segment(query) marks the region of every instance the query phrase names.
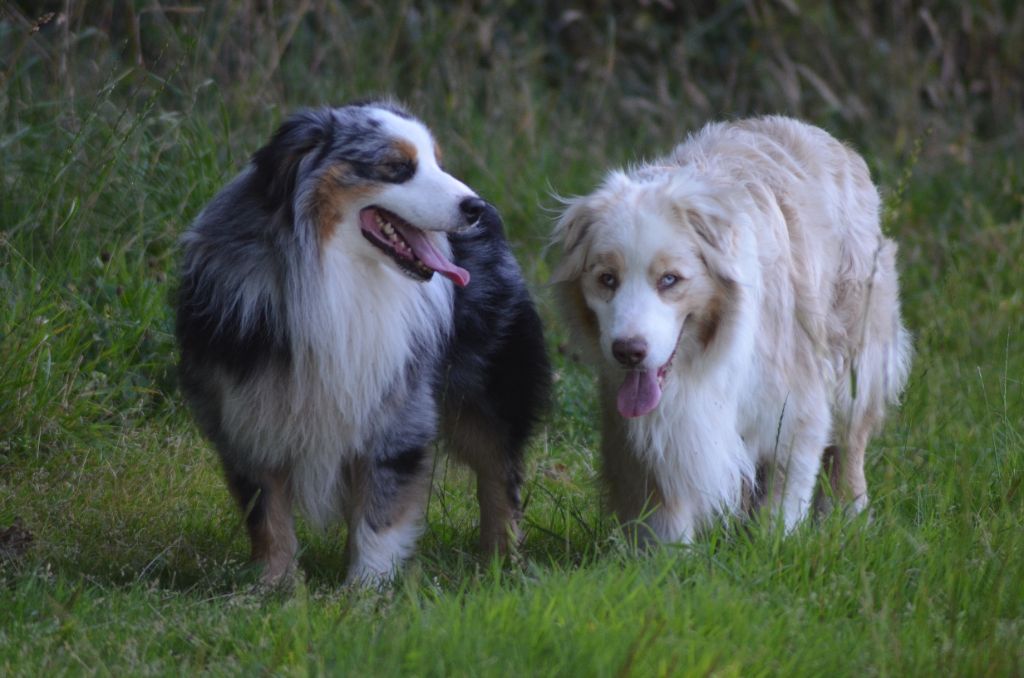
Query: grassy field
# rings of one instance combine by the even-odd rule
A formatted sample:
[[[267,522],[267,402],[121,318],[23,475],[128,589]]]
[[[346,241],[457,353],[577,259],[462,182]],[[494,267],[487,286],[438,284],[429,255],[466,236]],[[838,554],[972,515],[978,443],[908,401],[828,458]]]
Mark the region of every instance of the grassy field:
[[[743,2],[670,11],[658,3],[610,12],[558,12],[541,3],[419,5],[307,1],[294,11],[240,0],[192,7],[139,2],[78,4],[34,30],[29,3],[0,4],[0,672],[6,675],[240,673],[396,675],[1023,675],[1024,659],[1024,122],[1019,111],[1024,15],[1013,3],[974,5],[940,2],[878,10],[865,1],[846,5]],[[514,563],[491,562],[478,556],[471,477],[439,456],[422,546],[393,588],[379,593],[344,589],[343,528],[319,534],[300,524],[302,580],[290,595],[254,593],[244,534],[210,448],[193,426],[175,387],[171,308],[178,235],[291,108],[393,92],[436,129],[450,169],[502,208],[517,253],[540,302],[558,375],[554,408],[530,450],[524,550]],[[848,139],[863,152],[886,196],[885,228],[900,244],[905,320],[915,334],[916,359],[904,402],[868,451],[872,520],[829,517],[784,539],[774,531],[721,526],[692,545],[636,555],[599,509],[593,384],[571,350],[545,286],[551,260],[543,252],[558,194],[589,191],[606,167],[663,151],[705,119],[774,111],[801,115]]]

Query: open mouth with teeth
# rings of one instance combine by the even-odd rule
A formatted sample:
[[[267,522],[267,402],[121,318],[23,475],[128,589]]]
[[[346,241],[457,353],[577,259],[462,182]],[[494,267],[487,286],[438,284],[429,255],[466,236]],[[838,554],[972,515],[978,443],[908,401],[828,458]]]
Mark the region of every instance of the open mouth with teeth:
[[[361,232],[369,242],[390,256],[402,271],[410,277],[421,282],[429,281],[436,271],[463,288],[469,283],[470,277],[469,272],[447,259],[430,240],[428,234],[423,230],[413,226],[393,213],[380,207],[371,206],[361,210],[359,217]]]
[[[677,345],[666,362],[656,370],[634,369],[628,371],[617,395],[617,408],[622,416],[628,418],[640,417],[649,413],[656,408],[660,401],[665,380],[670,370],[678,348],[679,339]]]

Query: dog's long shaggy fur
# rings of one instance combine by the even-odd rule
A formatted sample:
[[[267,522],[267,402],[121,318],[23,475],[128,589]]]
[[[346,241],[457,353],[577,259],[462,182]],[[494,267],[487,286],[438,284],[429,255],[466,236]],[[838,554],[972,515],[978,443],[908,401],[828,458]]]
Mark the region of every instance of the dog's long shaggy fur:
[[[297,550],[292,511],[296,503],[316,525],[343,515],[348,522],[349,581],[387,580],[414,546],[424,511],[430,472],[429,447],[443,423],[456,455],[478,472],[482,546],[503,551],[517,528],[524,445],[547,398],[550,375],[538,318],[494,208],[440,168],[437,146],[426,128],[404,110],[385,101],[301,112],[286,121],[246,168],[212,200],[181,240],[184,253],[177,313],[181,385],[201,428],[218,449],[229,487],[245,513],[254,560],[264,566],[263,580],[275,583],[293,571]]]
[[[564,253],[553,279],[566,312],[600,374],[603,417],[602,457],[611,506],[624,523],[643,517],[649,534],[666,541],[687,541],[715,514],[739,511],[751,489],[792,529],[807,514],[824,452],[833,460],[829,471],[835,494],[856,511],[867,503],[864,463],[865,446],[908,379],[911,340],[900,320],[895,244],[880,233],[879,198],[862,158],[821,130],[786,118],[772,117],[706,126],[664,158],[625,172],[613,171],[593,194],[569,201],[554,234]]]

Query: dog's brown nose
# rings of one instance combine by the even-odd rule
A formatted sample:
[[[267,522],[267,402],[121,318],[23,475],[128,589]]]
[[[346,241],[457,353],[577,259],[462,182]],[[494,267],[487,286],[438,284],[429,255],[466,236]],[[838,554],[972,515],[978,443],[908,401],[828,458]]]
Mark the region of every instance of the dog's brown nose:
[[[629,338],[615,340],[612,345],[612,353],[616,360],[625,367],[635,367],[643,362],[647,354],[648,348],[647,343],[643,338],[637,337],[631,337]]]
[[[468,225],[472,225],[479,221],[487,206],[485,201],[477,197],[471,197],[461,201],[459,207],[465,218]]]

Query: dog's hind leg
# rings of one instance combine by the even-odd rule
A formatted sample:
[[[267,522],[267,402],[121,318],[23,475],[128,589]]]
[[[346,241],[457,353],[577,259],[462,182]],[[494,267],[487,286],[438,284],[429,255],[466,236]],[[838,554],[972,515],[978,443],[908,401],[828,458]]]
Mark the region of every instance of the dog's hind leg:
[[[485,553],[507,553],[521,538],[519,523],[521,516],[520,490],[523,478],[523,462],[521,445],[516,447],[505,429],[507,425],[493,417],[487,418],[474,406],[465,403],[462,407],[448,407],[444,423],[445,436],[456,459],[468,465],[477,475],[477,495],[480,511],[480,545]]]
[[[845,437],[844,445],[837,448],[828,472],[832,493],[838,502],[852,515],[860,514],[868,505],[868,493],[864,467],[867,443],[875,427],[874,421],[869,417],[865,417],[853,423]]]
[[[418,446],[352,462],[346,469],[346,512],[349,530],[347,544],[349,568],[346,581],[355,584],[382,584],[393,578],[399,566],[411,553],[420,534],[426,506],[430,477],[429,455],[426,448]]]
[[[453,365],[447,372],[442,400],[444,435],[456,459],[470,466],[477,475],[477,492],[480,509],[480,544],[485,553],[508,553],[522,538],[519,525],[522,510],[520,497],[524,474],[524,458],[527,442],[548,402],[551,379],[539,318],[525,295],[512,316],[503,319],[509,323],[502,332],[490,337],[480,328],[471,333],[465,327],[452,351]],[[484,342],[481,346],[471,336]]]
[[[255,474],[245,474],[229,470],[225,473],[229,488],[243,510],[250,541],[252,562],[263,567],[261,578],[262,584],[273,585],[284,582],[294,573],[298,544],[294,529],[293,504],[287,473],[281,470],[267,471]]]
[[[852,516],[860,513],[868,506],[868,491],[864,469],[866,449],[871,436],[876,431],[884,413],[882,395],[862,387],[855,399],[851,388],[845,382],[841,384],[840,399],[836,415],[836,429],[833,435],[833,444],[826,451],[824,466],[830,487],[819,492],[818,510],[822,513],[831,512],[834,504]]]
[[[454,260],[471,272],[473,283],[455,291],[455,327],[440,385],[444,434],[455,458],[471,467],[477,475],[477,492],[480,509],[480,543],[485,553],[504,553],[520,540],[521,490],[526,443],[549,402],[551,371],[546,353],[541,320],[531,300],[522,273],[504,237],[502,221],[496,209],[488,204],[480,218],[480,228],[451,237]]]
[[[832,444],[825,448],[822,458],[821,467],[821,473],[828,482],[828,488],[821,482],[817,483],[814,495],[813,504],[815,515],[819,517],[826,516],[832,511],[834,500],[837,495],[839,469],[841,449],[838,445]]]

